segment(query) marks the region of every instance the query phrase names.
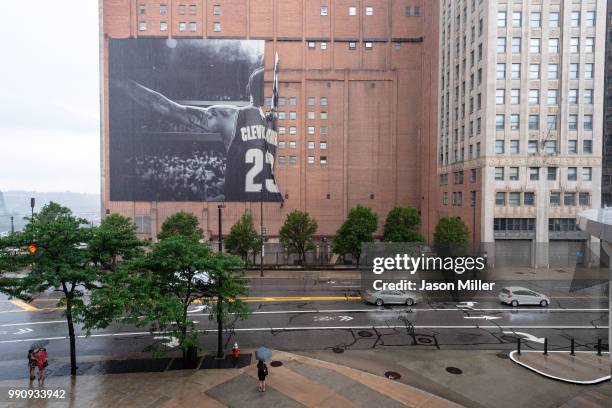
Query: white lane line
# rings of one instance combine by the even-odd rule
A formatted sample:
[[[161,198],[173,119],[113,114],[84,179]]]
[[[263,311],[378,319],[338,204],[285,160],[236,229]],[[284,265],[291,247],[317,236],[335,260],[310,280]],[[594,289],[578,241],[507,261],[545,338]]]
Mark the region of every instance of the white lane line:
[[[32,322],[18,323],[4,324],[0,324],[0,327],[4,327],[21,326],[26,325],[45,324],[46,324],[66,323],[66,321],[65,320],[58,320],[54,321],[46,321]]]
[[[326,330],[340,330],[353,329],[357,330],[380,329],[404,329],[407,327],[403,325],[377,326],[368,325],[364,326],[326,326],[314,327],[310,326],[302,327],[283,327],[241,328],[232,329],[237,332],[257,332],[280,331],[304,331],[313,330],[317,331]],[[608,326],[521,326],[475,325],[415,325],[414,329],[592,329],[608,329]],[[130,336],[153,335],[162,335],[166,333],[162,332],[145,332],[131,332],[109,333],[93,334],[89,336],[81,335],[77,335],[76,338],[86,339],[89,337],[109,337]],[[65,336],[63,337],[38,338],[7,340],[0,341],[0,344],[26,342],[31,342],[45,340],[61,340],[69,338]],[[217,329],[208,329],[206,330],[198,330],[198,333],[216,333]]]

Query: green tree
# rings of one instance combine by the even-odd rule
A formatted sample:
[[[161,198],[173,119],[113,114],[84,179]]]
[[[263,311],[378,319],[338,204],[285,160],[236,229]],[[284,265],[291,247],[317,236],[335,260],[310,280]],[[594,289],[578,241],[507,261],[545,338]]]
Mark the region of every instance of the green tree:
[[[284,223],[279,232],[281,243],[289,254],[294,253],[298,255],[298,261],[301,266],[305,258],[305,253],[316,248],[312,238],[318,227],[316,220],[309,216],[308,212],[303,212],[298,210],[294,210],[287,215]]]
[[[229,234],[224,240],[227,251],[231,254],[238,255],[246,262],[250,253],[255,253],[261,249],[261,238],[254,228],[252,215],[246,212],[232,227]]]
[[[443,217],[438,222],[435,228],[434,235],[434,245],[438,254],[442,256],[463,256],[467,251],[467,244],[469,240],[469,230],[465,223],[458,217]]]
[[[378,221],[378,217],[370,208],[358,205],[349,211],[348,217],[337,232],[333,239],[333,251],[340,255],[351,254],[356,260],[358,265],[361,252],[361,244],[364,242],[373,242],[373,235],[376,230]]]
[[[196,216],[191,213],[180,211],[166,218],[162,225],[158,235],[158,239],[162,240],[176,235],[189,236],[199,239],[203,238],[203,232],[201,228],[199,228],[199,221]]]
[[[84,305],[84,297],[88,291],[95,287],[95,283],[98,279],[97,269],[92,266],[90,252],[87,246],[94,230],[87,225],[87,220],[74,217],[69,209],[52,202],[42,208],[40,212],[34,216],[34,222],[27,224],[23,231],[10,237],[10,242],[4,241],[3,246],[11,246],[11,251],[0,251],[0,257],[4,258],[3,267],[13,270],[34,264],[32,271],[22,276],[3,277],[0,286],[0,290],[8,295],[30,302],[37,294],[50,290],[62,293],[58,305],[62,307],[67,323],[70,347],[71,375],[76,375],[76,343],[74,323]],[[33,253],[27,250],[32,243],[36,244],[37,250]]]
[[[421,221],[419,212],[416,208],[410,207],[394,207],[388,214],[385,222],[383,234],[383,240],[387,242],[422,242],[423,238],[419,232],[419,228]]]
[[[92,261],[104,270],[115,271],[120,260],[127,260],[139,254],[142,250],[145,243],[137,238],[136,233],[136,225],[128,218],[115,213],[104,218],[98,228],[94,229],[88,247],[92,257]]]

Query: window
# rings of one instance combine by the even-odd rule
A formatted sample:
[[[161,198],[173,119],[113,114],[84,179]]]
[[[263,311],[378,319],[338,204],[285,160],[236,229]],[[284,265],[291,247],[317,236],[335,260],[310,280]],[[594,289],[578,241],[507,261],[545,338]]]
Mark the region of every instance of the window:
[[[186,6],[183,4],[182,4],[178,6],[178,14],[180,15],[184,15],[186,12]]]
[[[584,63],[585,75],[585,79],[593,79],[594,68],[594,64],[592,63],[586,63],[585,65]]]
[[[592,168],[590,167],[584,167],[582,170],[582,180],[585,181],[592,181]]]
[[[307,114],[307,118],[313,120],[315,119],[315,112],[311,111],[308,111]]]
[[[520,206],[520,197],[521,193],[519,192],[510,192],[508,195],[508,202],[509,206],[513,207],[517,207]]]
[[[512,53],[513,53],[517,54],[521,52],[521,38],[519,37],[513,37],[511,41],[512,41]]]
[[[295,135],[297,132],[297,130],[295,126],[290,126],[289,128],[289,132],[291,135]]]
[[[327,156],[320,156],[320,164],[322,165],[326,165],[327,163]]]
[[[470,172],[470,182],[476,182],[477,174],[477,173],[476,169],[471,169]]]
[[[539,38],[531,38],[530,41],[530,52],[533,53],[538,53],[538,55],[541,51],[541,39]]]
[[[593,130],[593,115],[589,114],[585,114],[584,117],[584,130]]]
[[[139,21],[138,25],[139,31],[146,31],[147,27],[147,25],[146,21]]]
[[[505,89],[497,89],[496,92],[496,104],[499,105],[503,105],[505,102]]]
[[[504,37],[498,37],[497,39],[496,48],[496,52],[499,53],[505,53],[506,51],[506,38]]]
[[[279,155],[278,160],[279,165],[284,165],[286,164],[286,160],[285,156],[280,156]]]
[[[314,126],[310,126],[308,127],[307,128],[307,133],[310,134],[315,134],[315,128]]]
[[[282,106],[286,104],[286,99],[283,97],[279,97],[278,100],[278,105],[281,106]]]
[[[421,16],[421,10],[420,6],[415,6],[414,11],[414,16],[418,17]]]
[[[520,104],[520,89],[512,89],[511,92],[511,103],[512,105],[516,105]]]
[[[278,144],[278,148],[280,149],[284,149],[285,147],[285,141],[279,141]]]
[[[579,195],[579,205],[582,206],[589,206],[590,204],[590,194],[587,192],[580,192]]]
[[[525,192],[523,195],[523,204],[526,206],[534,206],[535,198],[535,194],[532,192]]]
[[[570,89],[568,93],[568,100],[570,104],[577,104],[578,102],[578,90],[576,89]]]
[[[575,193],[571,192],[565,192],[563,196],[563,202],[564,206],[575,206]]]
[[[531,14],[530,23],[530,27],[533,28],[540,28],[541,26],[541,12],[532,12]]]
[[[286,128],[283,126],[282,126],[278,128],[278,134],[284,135],[286,132]]]
[[[519,130],[520,126],[520,115],[518,114],[511,114],[510,117],[510,126],[511,130]]]
[[[568,167],[567,172],[567,180],[570,181],[577,181],[577,168],[575,167]]]
[[[550,64],[549,62],[548,67],[548,77],[546,77],[550,80],[554,80],[558,79],[558,64]]]
[[[221,6],[219,4],[215,4],[214,6],[213,4],[213,15],[217,16],[221,15]]]
[[[144,4],[140,4],[139,7],[139,14],[141,15],[145,15],[146,13],[146,5]]]
[[[316,102],[316,98],[314,97],[308,97],[307,101],[307,105],[312,106],[314,106]]]
[[[529,104],[532,105],[539,105],[539,90],[537,89],[530,89],[529,92]]]
[[[351,50],[355,50],[356,48],[356,42],[352,41],[350,42],[348,42],[348,48]]]
[[[307,159],[307,163],[310,164],[314,164],[315,162],[315,157],[313,156],[308,156]]]
[[[496,66],[496,78],[499,79],[505,79],[506,73],[506,67],[505,63],[498,63]]]
[[[168,6],[165,4],[160,4],[160,15],[166,15],[168,10]]]
[[[315,49],[316,47],[316,42],[312,41],[309,41],[308,44],[308,48],[311,49]]]
[[[594,49],[595,39],[592,37],[588,37],[585,39],[584,52],[587,53],[594,53]]]
[[[519,154],[520,152],[520,140],[510,140],[510,154]]]
[[[548,52],[552,54],[558,54],[560,49],[560,45],[559,38],[549,38],[548,45]]]
[[[297,104],[297,98],[295,97],[290,97],[289,100],[289,105],[294,106],[298,105]]]
[[[549,218],[549,231],[577,231],[576,220],[572,218]]]
[[[549,17],[549,27],[552,28],[559,28],[560,26],[560,13],[558,12],[550,12]]]
[[[557,115],[547,115],[547,129],[550,130],[557,130]]]
[[[535,218],[494,218],[494,231],[535,231]]]
[[[221,30],[221,23],[219,22],[213,22],[213,31],[216,32],[220,32]]]
[[[151,232],[151,221],[150,216],[144,215],[136,215],[134,221],[135,226],[136,224],[136,233],[139,234],[150,234]]]
[[[190,22],[189,25],[189,31],[192,32],[196,32],[197,30],[197,22]]]
[[[538,181],[539,179],[539,167],[530,167],[529,170],[529,179],[532,181]]]
[[[506,27],[506,21],[507,15],[506,11],[499,11],[497,15],[497,27]]]
[[[509,180],[512,181],[518,181],[519,179],[519,168],[517,167],[510,167],[509,170]]]
[[[321,6],[320,9],[320,15],[323,16],[327,16],[328,14],[328,6]]]
[[[189,5],[189,14],[191,15],[195,15],[197,12],[197,6],[192,4],[193,5]]]
[[[539,79],[540,77],[540,64],[530,64],[529,67],[529,78],[532,79]]]
[[[289,114],[289,119],[292,120],[296,120],[297,118],[297,113],[294,111],[290,111]]]
[[[579,47],[579,37],[574,37],[570,38],[570,52],[573,53],[578,53],[580,52]]]
[[[502,181],[504,180],[504,168],[502,167],[496,167],[495,170],[495,180]]]
[[[286,118],[286,112],[282,111],[279,111],[278,114],[278,119],[281,120],[285,120]]]
[[[571,63],[570,66],[570,70],[569,75],[570,79],[578,79],[579,75],[579,64],[577,63]]]
[[[448,205],[448,192],[444,192],[443,195],[443,205]]]
[[[364,45],[366,50],[371,50],[373,47],[373,43],[371,42],[365,42]]]
[[[290,141],[289,144],[289,148],[292,149],[296,149],[296,141]]]
[[[550,192],[550,200],[549,202],[551,207],[559,207],[560,205],[560,192]]]
[[[351,16],[356,16],[357,14],[357,8],[355,7],[349,7],[348,10],[348,15]]]
[[[528,129],[531,131],[539,131],[540,128],[539,123],[539,115],[529,115],[528,122]]]
[[[168,23],[165,21],[161,21],[160,24],[160,31],[167,31],[168,29]]]
[[[296,156],[289,156],[288,159],[288,164],[291,165],[296,165],[297,163],[297,161]]]
[[[321,112],[320,113],[320,118],[321,120],[325,120],[329,117],[328,116],[327,112],[323,111]]]
[[[320,144],[319,148],[322,150],[326,150],[327,148],[327,142],[325,141],[321,141]]]
[[[506,204],[506,194],[503,192],[497,192],[496,194],[495,201],[495,205],[498,206],[505,206]]]
[[[328,134],[328,127],[326,126],[321,126],[320,129],[320,133],[323,134],[321,135]]]
[[[499,114],[497,115],[496,116],[496,130],[504,130],[505,126],[505,117],[503,114]]]
[[[593,98],[594,94],[593,93],[593,89],[585,89],[584,92],[584,103],[589,105],[593,104]]]
[[[558,103],[558,90],[556,89],[549,89],[547,93],[547,104],[550,105],[557,105]]]
[[[522,15],[521,11],[514,11],[512,14],[512,27],[515,28],[520,28],[522,24]]]
[[[570,16],[570,26],[573,27],[579,27],[580,25],[580,11],[572,11]]]
[[[321,97],[320,100],[320,105],[323,106],[327,106],[328,104],[328,98],[326,97]]]
[[[321,48],[321,50],[327,50],[327,42],[321,42],[320,46]]]
[[[529,154],[536,154],[538,151],[538,141],[534,140],[529,140],[528,143],[528,147],[527,149]]]
[[[555,140],[546,140],[544,144],[545,152],[548,154],[555,154],[557,151],[557,141]]]
[[[511,66],[511,79],[520,79],[521,77],[521,64],[519,63],[513,63]]]
[[[577,130],[578,119],[578,115],[574,114],[570,114],[568,118],[568,129],[571,130]]]
[[[373,16],[374,8],[370,6],[366,6],[365,9],[365,15],[368,16]],[[416,9],[415,11],[415,16],[416,14]]]
[[[591,154],[593,153],[592,144],[593,141],[591,140],[583,140],[583,154]]]
[[[585,19],[585,23],[587,27],[594,27],[596,24],[596,12],[594,11],[587,11],[586,14]]]
[[[576,154],[578,153],[577,144],[577,140],[568,140],[568,154]]]

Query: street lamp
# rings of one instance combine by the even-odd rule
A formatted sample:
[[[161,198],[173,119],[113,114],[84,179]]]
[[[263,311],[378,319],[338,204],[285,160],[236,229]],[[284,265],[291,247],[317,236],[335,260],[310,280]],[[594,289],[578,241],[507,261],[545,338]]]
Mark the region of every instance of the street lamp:
[[[31,214],[31,223],[33,223],[34,210],[35,204],[35,198],[33,197],[32,196],[30,200]]]

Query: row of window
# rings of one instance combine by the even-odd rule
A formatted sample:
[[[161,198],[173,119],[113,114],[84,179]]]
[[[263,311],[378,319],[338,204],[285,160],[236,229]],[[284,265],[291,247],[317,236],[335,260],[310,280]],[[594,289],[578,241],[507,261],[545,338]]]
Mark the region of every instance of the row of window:
[[[541,78],[541,63],[529,63],[529,74],[528,78],[536,80]],[[547,79],[551,80],[555,80],[559,79],[559,64],[554,63],[549,63],[547,67]],[[507,79],[507,63],[496,63],[496,79],[501,80]],[[580,79],[580,63],[570,63],[569,65],[568,78],[571,79]],[[517,80],[521,79],[521,63],[511,63],[511,68],[510,79]],[[583,63],[584,79],[594,79],[594,63]]]
[[[185,15],[188,9],[190,15],[195,15],[197,12],[197,5],[193,4],[188,5],[184,4],[178,4],[177,10],[179,15]],[[168,4],[159,4],[159,15],[168,15]],[[147,15],[147,4],[139,4],[138,9],[139,7],[139,15]],[[213,5],[213,14],[220,15],[220,5]],[[218,10],[218,14],[214,13]]]
[[[196,32],[198,28],[198,22],[178,22],[178,32],[186,32],[188,27],[189,32]],[[146,21],[139,21],[138,26],[139,31],[146,31],[148,28]],[[168,31],[168,21],[160,21],[160,31]],[[213,22],[213,31],[221,31],[221,25],[217,22]]]
[[[539,11],[530,12],[529,25],[532,28],[542,28],[542,13]],[[558,11],[553,11],[548,13],[548,28],[559,28],[561,13]],[[511,28],[521,28],[523,23],[523,13],[520,11],[513,11],[511,14]],[[582,15],[581,11],[570,11],[570,27],[580,27],[581,25],[583,15]],[[584,25],[588,27],[594,27],[596,24],[596,11],[589,10],[584,13]],[[497,27],[502,28],[507,26],[508,11],[503,10],[498,12],[497,17]]]
[[[293,156],[285,156],[282,155],[278,156],[278,164],[281,165],[296,165],[297,163],[297,157],[292,155]],[[322,165],[326,165],[328,160],[327,161],[327,156],[319,156],[319,163]],[[307,156],[307,163],[310,164],[315,164],[316,160],[315,156]]]
[[[529,181],[538,181],[540,178],[540,167],[529,167],[528,171]],[[558,168],[556,167],[546,167],[546,180],[551,181],[557,181]],[[506,181],[506,167],[495,167],[495,171],[494,176],[496,181]],[[509,167],[507,172],[509,181],[517,181],[520,179],[519,172],[519,167]],[[578,181],[578,167],[567,167],[567,181]],[[592,167],[582,167],[582,176],[581,180],[587,182],[592,181],[593,174]]]
[[[546,103],[549,105],[559,105],[559,91],[556,89],[548,89],[546,95]],[[541,90],[539,89],[530,89],[528,95],[528,101],[529,105],[539,105]],[[583,94],[582,103],[588,105],[592,105],[594,101],[594,89],[584,89]],[[520,105],[521,89],[511,89],[509,94],[510,98],[510,104],[515,105]],[[579,89],[569,89],[567,100],[570,105],[577,105],[579,98]],[[506,102],[506,89],[496,89],[496,96],[495,100],[497,105],[504,105]]]
[[[464,175],[464,171],[457,171],[453,173],[453,184],[463,184]],[[439,176],[440,180],[440,186],[446,186],[448,183],[448,174],[444,173]],[[476,182],[477,172],[476,174],[476,169],[470,169],[469,175],[469,179],[470,183]]]
[[[544,152],[548,154],[552,154],[557,153],[557,140],[546,140],[543,144]],[[509,141],[509,154],[520,154],[520,140],[514,139]],[[584,139],[582,146],[582,154],[593,154],[593,141],[590,139]],[[567,154],[578,154],[578,141],[573,139],[567,141]],[[529,140],[527,146],[527,154],[538,154],[538,146],[540,142],[536,140]],[[495,154],[502,155],[500,154],[505,154],[506,150],[505,148],[506,144],[505,140],[495,140]]]
[[[548,52],[552,54],[558,54],[560,51],[560,38],[548,38]],[[541,38],[529,38],[529,52],[538,54],[541,53]],[[583,53],[594,53],[595,37],[586,37],[584,41],[582,49]],[[505,54],[507,49],[507,37],[498,37],[496,44],[496,52],[499,54]],[[521,37],[512,37],[511,42],[511,50],[513,54],[520,54],[522,47],[522,41]],[[580,37],[571,37],[569,51],[576,54],[580,53]]]
[[[278,143],[278,147],[279,149],[283,149],[287,147],[291,149],[296,149],[297,145],[296,141],[289,141],[288,143],[284,141],[279,141]],[[325,141],[320,141],[319,144],[319,148],[322,150],[326,150],[328,147],[328,143]],[[308,141],[307,144],[307,148],[310,149],[315,149],[316,145],[315,141]]]
[[[297,97],[291,97],[287,98],[283,97],[278,97],[278,105],[281,106],[287,105],[293,106],[297,106]],[[312,106],[316,105],[316,97],[307,97],[307,105]],[[320,106],[328,106],[328,97],[320,97],[319,102],[320,100]],[[272,106],[272,97],[265,97],[265,105]],[[327,115],[327,112],[321,112],[321,115]],[[313,117],[314,119],[314,112],[312,112]]]
[[[421,16],[421,6],[406,6],[404,10],[404,15],[408,17],[414,16],[417,17]],[[364,6],[364,12],[365,16],[374,16],[374,6]],[[323,4],[320,8],[320,16],[329,16],[329,6]],[[358,7],[354,6],[348,6],[348,16],[357,16]]]
[[[321,126],[319,129],[319,134],[323,135],[327,135],[329,132],[329,127],[327,126]],[[316,134],[316,127],[312,126],[308,126],[307,129],[307,134],[312,135]],[[287,133],[287,129],[285,126],[280,126],[278,129],[278,133],[279,135],[283,135]],[[293,126],[288,127],[289,131],[289,135],[296,135],[297,133],[297,127]]]
[[[535,218],[494,218],[494,231],[535,231]],[[548,223],[548,230],[556,232],[566,232],[577,231],[579,230],[575,218],[549,218]]]
[[[495,201],[495,205],[498,207],[503,207],[507,206],[512,207],[518,207],[522,205],[527,207],[531,207],[535,205],[535,192],[496,192]],[[563,206],[576,206],[576,202],[580,206],[590,206],[590,193],[586,192],[563,192]],[[559,207],[561,204],[561,192],[550,192],[550,200],[549,202],[552,207]]]
[[[528,117],[528,130],[533,131],[540,131],[540,114],[530,114]],[[558,115],[546,115],[546,130],[558,130]],[[573,131],[578,131],[578,114],[568,114],[568,130]],[[588,131],[593,131],[593,114],[583,114],[583,130]],[[496,114],[496,130],[501,131],[505,130],[506,122],[506,114]],[[510,114],[510,130],[520,130],[520,114]]]
[[[346,43],[349,50],[357,50],[357,41],[350,41]],[[367,50],[372,50],[374,42],[369,41],[364,41],[364,48]],[[316,49],[316,41],[308,41],[308,49]],[[328,42],[320,42],[320,50],[328,50]],[[401,48],[401,42],[394,42],[394,48]]]

